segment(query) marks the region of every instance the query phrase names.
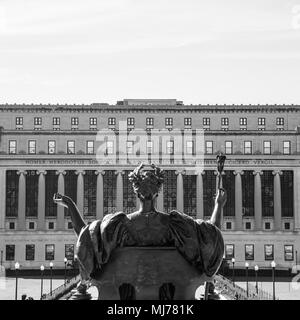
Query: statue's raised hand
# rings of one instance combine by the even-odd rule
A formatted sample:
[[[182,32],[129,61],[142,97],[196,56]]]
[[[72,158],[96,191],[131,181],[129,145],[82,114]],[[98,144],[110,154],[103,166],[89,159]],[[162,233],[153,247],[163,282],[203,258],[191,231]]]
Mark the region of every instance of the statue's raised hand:
[[[68,208],[71,201],[72,203],[72,201],[68,196],[62,195],[59,193],[55,193],[53,197],[53,201],[57,204]]]
[[[215,204],[217,204],[221,206],[223,208],[225,206],[227,199],[227,193],[225,189],[221,188],[219,188],[217,192],[215,200]]]

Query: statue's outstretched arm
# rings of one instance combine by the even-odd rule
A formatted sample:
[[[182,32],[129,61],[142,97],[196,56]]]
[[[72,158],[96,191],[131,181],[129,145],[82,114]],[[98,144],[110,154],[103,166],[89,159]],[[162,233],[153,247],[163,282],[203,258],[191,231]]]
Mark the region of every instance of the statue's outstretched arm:
[[[78,237],[83,227],[87,226],[86,225],[80,213],[78,208],[74,202],[70,197],[56,193],[53,198],[54,202],[58,204],[68,208],[73,226],[75,233],[76,233]]]
[[[215,201],[215,206],[210,219],[210,222],[216,226],[220,229],[221,227],[221,217],[222,209],[224,206],[226,202],[227,198],[227,194],[224,188],[219,188],[217,192],[216,198]]]

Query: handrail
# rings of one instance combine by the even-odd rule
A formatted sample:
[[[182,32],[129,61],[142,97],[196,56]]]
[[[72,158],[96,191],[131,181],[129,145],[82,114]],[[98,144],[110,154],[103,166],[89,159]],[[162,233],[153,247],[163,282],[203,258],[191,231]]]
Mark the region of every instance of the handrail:
[[[261,289],[258,289],[256,292],[256,287],[250,284],[248,284],[248,294],[247,296],[247,291],[234,283],[230,280],[219,274],[215,276],[215,285],[216,289],[219,289],[220,293],[232,299],[241,300],[273,300],[273,295],[268,292]],[[276,300],[280,300],[277,297]]]
[[[52,291],[52,295],[51,293],[45,294],[42,296],[41,300],[57,300],[67,293],[68,292],[70,292],[76,285],[80,280],[80,275],[78,275],[73,278],[69,280],[66,281],[66,284],[61,285]]]

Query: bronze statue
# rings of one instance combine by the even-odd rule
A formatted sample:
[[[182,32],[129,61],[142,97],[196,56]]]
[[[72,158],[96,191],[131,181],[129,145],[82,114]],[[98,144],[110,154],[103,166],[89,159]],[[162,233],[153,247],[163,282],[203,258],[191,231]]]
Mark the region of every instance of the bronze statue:
[[[182,256],[200,272],[211,278],[217,272],[222,260],[224,252],[224,244],[220,229],[221,211],[226,202],[226,191],[219,187],[215,199],[215,206],[211,218],[207,221],[196,219],[175,210],[169,213],[160,212],[156,208],[156,199],[163,183],[164,171],[153,164],[151,170],[143,170],[144,165],[142,164],[129,174],[129,178],[140,201],[140,209],[134,213],[128,214],[121,212],[106,215],[102,220],[95,221],[88,225],[83,220],[78,208],[71,198],[60,194],[55,194],[54,200],[57,204],[65,206],[69,209],[74,229],[78,237],[76,253],[80,268],[81,277],[83,281],[89,280],[97,273],[101,272],[102,268],[109,260],[113,250],[119,247],[175,247]],[[225,158],[222,158],[223,164],[218,161],[219,179],[220,181]]]

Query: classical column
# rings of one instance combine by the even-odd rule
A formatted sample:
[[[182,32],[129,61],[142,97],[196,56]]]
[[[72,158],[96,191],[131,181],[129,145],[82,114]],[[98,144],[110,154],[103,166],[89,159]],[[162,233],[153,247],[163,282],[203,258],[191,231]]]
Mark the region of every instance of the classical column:
[[[300,168],[295,168],[294,171],[294,230],[296,231],[300,231]]]
[[[18,230],[25,230],[26,228],[25,217],[26,197],[26,179],[25,177],[27,173],[26,171],[18,171],[17,173],[19,176],[19,181],[18,200]]]
[[[64,230],[65,228],[65,222],[64,213],[65,211],[63,206],[58,206],[57,211],[57,224],[56,229],[59,230]],[[65,189],[64,176],[66,173],[66,171],[56,171],[56,175],[58,175],[58,193],[63,194],[65,194]]]
[[[257,230],[261,230],[262,226],[262,197],[261,192],[262,194],[261,185],[261,175],[264,173],[261,171],[254,171],[253,173],[255,177],[254,180],[254,205],[255,225],[255,229]]]
[[[102,220],[104,215],[103,205],[103,189],[104,191],[103,184],[103,176],[105,173],[105,171],[95,171],[95,173],[97,176],[96,203],[96,217],[98,220]]]
[[[197,174],[196,177],[196,218],[199,219],[203,219],[204,215],[203,198],[203,176],[205,172],[203,170],[202,172]]]
[[[176,171],[175,173],[177,176],[177,198],[176,205],[177,209],[179,212],[183,212],[184,210],[184,198],[183,181],[183,176],[181,175],[185,174],[185,170],[181,170],[183,171]]]
[[[115,173],[117,176],[117,180],[116,187],[117,185],[116,200],[116,204],[117,212],[119,211],[123,211],[123,176],[124,172],[121,170],[117,171],[115,171]]]
[[[38,189],[38,213],[37,230],[45,230],[45,176],[47,172],[48,171],[37,171],[38,176],[39,174]]]
[[[85,171],[76,171],[75,174],[78,175],[77,182],[77,202],[76,204],[78,208],[81,215],[84,216],[83,208],[84,206],[84,179],[83,177],[85,173]]]
[[[272,172],[274,176],[274,192],[273,196],[274,202],[274,229],[277,230],[281,230],[281,218],[282,214],[281,201],[281,186],[280,177],[283,173],[279,170],[276,170]]]
[[[242,203],[242,185],[241,174],[242,176],[244,172],[242,171],[234,171],[235,179],[235,230],[241,231],[242,229],[243,231],[243,224],[242,215],[243,217],[242,208],[243,208]]]
[[[164,211],[164,201],[163,188],[163,184],[157,198],[157,210],[160,211]]]
[[[6,197],[6,170],[4,169],[0,169],[0,185],[2,186],[0,189],[0,230],[4,230],[5,228],[5,223]]]

